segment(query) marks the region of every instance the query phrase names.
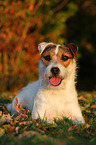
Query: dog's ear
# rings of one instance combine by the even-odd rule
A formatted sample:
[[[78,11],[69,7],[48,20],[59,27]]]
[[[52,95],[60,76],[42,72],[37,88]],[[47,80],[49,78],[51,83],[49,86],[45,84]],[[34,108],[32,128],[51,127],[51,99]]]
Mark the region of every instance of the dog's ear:
[[[65,43],[63,44],[68,47],[71,52],[73,56],[76,56],[76,54],[78,50],[78,46],[76,44],[72,43],[67,43],[69,44]]]
[[[42,49],[46,43],[47,42],[42,42],[41,44],[40,42],[38,46],[39,54],[41,54],[43,49]]]
[[[46,48],[50,45],[52,45],[54,44],[50,42],[50,43],[43,42],[38,45],[39,52],[40,56]]]

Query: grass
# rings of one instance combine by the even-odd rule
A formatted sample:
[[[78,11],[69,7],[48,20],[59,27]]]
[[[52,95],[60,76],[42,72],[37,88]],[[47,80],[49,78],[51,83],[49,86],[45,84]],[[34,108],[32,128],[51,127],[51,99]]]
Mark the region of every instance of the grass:
[[[71,121],[66,118],[65,118],[62,120],[59,119],[57,122],[55,119],[56,125],[51,125],[53,124],[47,125],[47,123],[39,119],[37,120],[32,120],[31,117],[31,112],[30,112],[27,110],[23,110],[23,112],[17,119],[14,115],[13,117],[9,114],[4,106],[4,104],[11,102],[16,93],[13,93],[13,96],[10,92],[8,93],[4,93],[0,94],[0,141],[0,145],[24,145],[28,144],[39,145],[95,145],[96,143],[96,93],[95,91],[93,92],[80,92],[78,98],[82,111],[84,117],[86,121],[86,124],[73,125]]]

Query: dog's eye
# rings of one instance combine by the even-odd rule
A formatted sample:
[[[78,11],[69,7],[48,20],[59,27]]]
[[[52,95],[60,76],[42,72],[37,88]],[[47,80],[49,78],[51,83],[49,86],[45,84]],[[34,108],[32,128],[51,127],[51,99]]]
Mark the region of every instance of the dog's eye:
[[[62,59],[63,61],[67,61],[69,58],[70,57],[66,56],[62,55]]]
[[[50,55],[46,55],[48,56],[44,56],[44,58],[46,61],[50,61],[51,60]]]

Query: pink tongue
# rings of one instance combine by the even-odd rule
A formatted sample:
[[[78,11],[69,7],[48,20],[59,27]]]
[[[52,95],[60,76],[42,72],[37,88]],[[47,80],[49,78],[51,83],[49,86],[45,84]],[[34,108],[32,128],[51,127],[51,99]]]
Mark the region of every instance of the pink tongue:
[[[51,77],[50,79],[50,83],[55,86],[59,85],[61,81],[61,78],[57,77]]]

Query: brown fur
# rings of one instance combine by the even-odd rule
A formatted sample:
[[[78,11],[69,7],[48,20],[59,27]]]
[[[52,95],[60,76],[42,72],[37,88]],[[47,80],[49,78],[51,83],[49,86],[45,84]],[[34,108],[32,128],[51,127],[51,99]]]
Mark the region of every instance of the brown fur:
[[[44,65],[45,63],[45,67],[46,65],[47,67],[50,62],[51,61],[52,61],[56,58],[58,59],[56,60],[65,66],[63,67],[68,67],[69,64],[72,63],[73,59],[68,59],[67,61],[63,61],[62,59],[62,55],[70,57],[72,57],[72,53],[71,55],[70,51],[67,50],[66,47],[64,48],[59,48],[59,50],[57,54],[55,52],[56,48],[50,48],[43,52],[45,53],[42,54],[42,58]],[[43,58],[48,55],[49,55],[51,59],[50,61],[47,61]]]

